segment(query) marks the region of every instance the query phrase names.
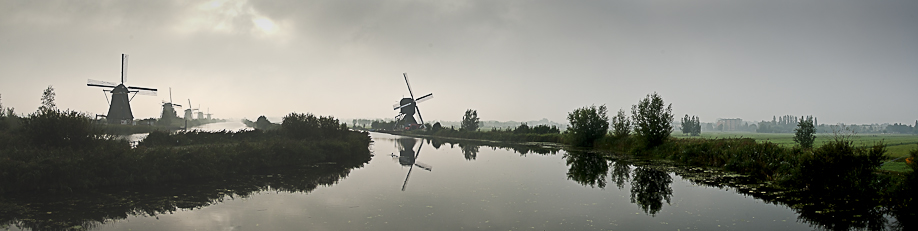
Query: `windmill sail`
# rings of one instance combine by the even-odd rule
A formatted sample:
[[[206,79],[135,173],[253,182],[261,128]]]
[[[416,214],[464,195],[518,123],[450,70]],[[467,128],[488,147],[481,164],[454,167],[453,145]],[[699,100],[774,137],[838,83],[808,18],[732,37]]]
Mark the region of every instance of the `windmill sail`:
[[[122,60],[121,75],[120,77],[121,83],[115,83],[89,79],[87,82],[87,86],[95,87],[112,88],[110,89],[104,89],[103,91],[113,94],[109,103],[109,109],[106,117],[109,123],[118,124],[131,124],[134,118],[130,106],[130,100],[134,97],[128,98],[128,94],[156,95],[156,89],[152,88],[128,86],[124,86],[128,64],[128,55],[122,53]],[[107,96],[105,101],[108,101]]]

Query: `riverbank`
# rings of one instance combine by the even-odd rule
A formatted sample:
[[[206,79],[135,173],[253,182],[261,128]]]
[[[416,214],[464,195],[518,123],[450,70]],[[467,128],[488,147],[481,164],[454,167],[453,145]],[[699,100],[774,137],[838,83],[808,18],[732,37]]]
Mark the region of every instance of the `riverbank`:
[[[829,206],[858,202],[856,207],[871,209],[878,206],[885,211],[898,211],[896,216],[915,216],[913,202],[916,189],[915,164],[911,163],[908,170],[903,172],[881,171],[880,166],[887,159],[885,143],[879,142],[872,145],[858,145],[843,136],[812,149],[802,149],[798,147],[788,147],[766,141],[762,142],[749,138],[724,138],[714,139],[692,138],[670,138],[657,147],[646,147],[633,136],[615,137],[607,135],[597,140],[592,148],[579,149],[556,143],[555,146],[563,147],[571,152],[595,152],[610,156],[620,156],[669,161],[688,169],[697,167],[701,167],[745,175],[752,180],[765,184],[772,190],[795,194],[795,198],[810,198],[803,201],[819,201],[814,206]],[[393,134],[438,139],[456,139],[451,137],[443,137],[417,132],[397,132]],[[918,154],[918,149],[912,149],[911,158]],[[483,141],[485,136],[469,136],[480,138],[471,140]],[[789,200],[787,204],[799,204]]]
[[[290,120],[285,129],[275,131],[203,132],[197,131],[173,133],[153,130],[135,149],[128,142],[106,135],[87,118],[78,114],[49,111],[41,115],[24,119],[25,123],[17,130],[0,130],[0,193],[33,192],[69,192],[82,189],[132,185],[150,185],[167,182],[220,177],[233,174],[247,174],[262,169],[341,161],[368,160],[371,156],[368,146],[372,142],[367,132],[350,131],[342,127],[335,118],[322,117],[323,124],[316,123],[314,115],[291,114],[295,119]]]

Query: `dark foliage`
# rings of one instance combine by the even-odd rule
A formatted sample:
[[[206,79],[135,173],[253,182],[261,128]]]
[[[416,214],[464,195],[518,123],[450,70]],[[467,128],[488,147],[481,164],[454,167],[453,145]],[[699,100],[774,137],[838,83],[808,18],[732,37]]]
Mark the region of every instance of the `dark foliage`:
[[[349,131],[346,124],[341,123],[333,117],[329,116],[325,116],[317,117],[311,114],[291,113],[284,117],[283,122],[281,125],[281,131],[286,135],[295,139],[314,139],[337,138],[345,134]]]
[[[661,144],[668,139],[672,130],[672,124],[673,118],[671,104],[666,106],[661,98],[656,92],[648,95],[637,104],[632,106],[632,120],[634,124],[634,129],[635,135],[639,137],[647,147],[654,147]]]
[[[61,111],[54,109],[47,109],[45,110],[40,110],[27,117],[23,118],[20,132],[28,143],[36,147],[45,147],[85,149],[97,145],[99,141],[110,139],[110,137],[105,135],[102,131],[101,126],[97,125],[87,115],[73,111]]]
[[[800,165],[792,178],[788,183],[792,185],[828,195],[846,194],[850,191],[866,193],[881,191],[877,178],[874,173],[885,159],[886,146],[881,143],[876,144],[871,147],[856,147],[852,141],[839,138],[831,141],[816,149],[810,154],[806,153],[800,156]]]
[[[585,186],[604,188],[607,184],[607,173],[610,167],[609,160],[605,159],[602,155],[596,153],[580,152],[568,152],[564,157],[569,168],[567,175],[568,179],[573,180]]]
[[[612,135],[617,138],[628,136],[630,133],[632,125],[630,119],[626,115],[624,110],[620,109],[615,117],[612,118]]]
[[[603,137],[608,133],[609,125],[607,113],[607,109],[605,105],[598,106],[600,107],[593,106],[585,107],[576,109],[568,114],[568,118],[570,125],[567,130],[567,132],[569,139],[569,144],[579,147],[593,147],[596,140],[597,140]]]
[[[461,125],[461,130],[464,131],[478,131],[478,129],[480,125],[480,120],[479,118],[476,110],[468,109],[465,113],[462,118]]]
[[[671,176],[665,172],[648,167],[642,166],[635,169],[632,181],[631,198],[631,202],[636,204],[646,213],[654,215],[662,209],[663,200],[669,205],[673,192],[671,186],[672,180]]]
[[[793,139],[801,148],[808,149],[812,148],[816,138],[815,134],[816,132],[815,126],[813,121],[813,117],[809,117],[805,119],[801,117],[801,119],[797,126],[795,130],[795,135]]]
[[[143,185],[182,180],[219,177],[228,174],[247,173],[261,169],[311,163],[331,161],[336,162],[370,158],[368,146],[371,141],[367,133],[349,131],[331,117],[324,117],[308,122],[312,115],[292,114],[286,119],[291,123],[282,131],[201,132],[194,131],[171,134],[163,131],[154,131],[133,150],[126,141],[106,138],[86,117],[74,112],[61,113],[54,110],[46,110],[23,118],[23,126],[20,130],[0,132],[0,144],[11,144],[0,146],[0,193],[20,191],[55,191],[106,186],[139,184]]]

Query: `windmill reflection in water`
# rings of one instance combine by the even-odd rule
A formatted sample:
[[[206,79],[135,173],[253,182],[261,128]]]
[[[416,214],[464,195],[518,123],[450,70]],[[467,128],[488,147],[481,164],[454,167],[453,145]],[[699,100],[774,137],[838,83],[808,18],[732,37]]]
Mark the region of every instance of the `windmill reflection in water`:
[[[431,171],[433,167],[417,161],[423,144],[423,142],[419,145],[417,151],[414,150],[414,147],[417,142],[417,139],[411,138],[402,138],[397,140],[396,144],[398,145],[399,155],[393,154],[390,155],[394,158],[392,159],[397,159],[400,165],[410,167],[402,187],[402,191],[405,191],[408,181],[412,171],[415,166],[419,168],[424,170]]]

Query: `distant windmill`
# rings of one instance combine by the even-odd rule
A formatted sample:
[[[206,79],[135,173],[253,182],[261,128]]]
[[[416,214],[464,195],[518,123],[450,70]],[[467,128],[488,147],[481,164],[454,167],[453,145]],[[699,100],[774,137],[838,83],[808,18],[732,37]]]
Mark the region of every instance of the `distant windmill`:
[[[416,141],[414,138],[406,138],[404,139],[399,139],[397,143],[399,144],[399,155],[392,154],[392,158],[397,158],[399,163],[403,166],[410,166],[404,182],[402,187],[402,191],[405,191],[409,178],[414,166],[416,166],[420,168],[428,171],[432,171],[432,167],[423,163],[417,162],[417,158],[419,157],[420,151],[423,145],[423,140],[418,147],[417,153],[412,149]]]
[[[208,106],[207,113],[204,115],[206,115],[206,119],[208,120],[212,119],[212,115],[213,114],[209,113],[209,108]]]
[[[193,120],[193,111],[199,109],[192,109],[191,107],[191,103],[189,98],[188,101],[188,108],[184,110],[184,117],[186,121],[191,120]]]
[[[414,98],[410,85],[407,78],[407,73],[403,73],[411,98],[402,98],[398,104],[393,105],[394,110],[400,110],[399,115],[395,117],[396,122],[394,129],[398,128],[401,124],[407,129],[420,128],[424,128],[424,123],[419,109],[417,105],[418,103],[434,98],[432,93],[422,96],[418,98]],[[417,123],[413,116],[416,112],[420,120],[420,124]]]
[[[169,94],[170,98],[169,102],[167,102],[163,101],[162,109],[163,108],[162,114],[159,121],[161,125],[168,126],[172,124],[172,121],[177,121],[177,114],[174,108],[175,107],[182,107],[181,105],[173,103],[172,99],[171,88],[170,86],[169,90]]]
[[[121,83],[119,84],[89,79],[87,85],[87,86],[108,88],[112,89],[103,89],[103,92],[110,92],[112,95],[108,112],[106,116],[109,124],[130,124],[134,119],[130,105],[131,99],[139,93],[146,95],[156,95],[157,89],[141,87],[127,86],[124,85],[126,75],[128,59],[128,55],[122,53],[122,62]],[[128,95],[129,93],[134,93],[129,100]]]
[[[195,110],[199,111],[197,113],[197,117],[199,120],[203,120],[204,118],[204,112],[200,110],[200,105],[199,103],[199,107],[193,110]]]

